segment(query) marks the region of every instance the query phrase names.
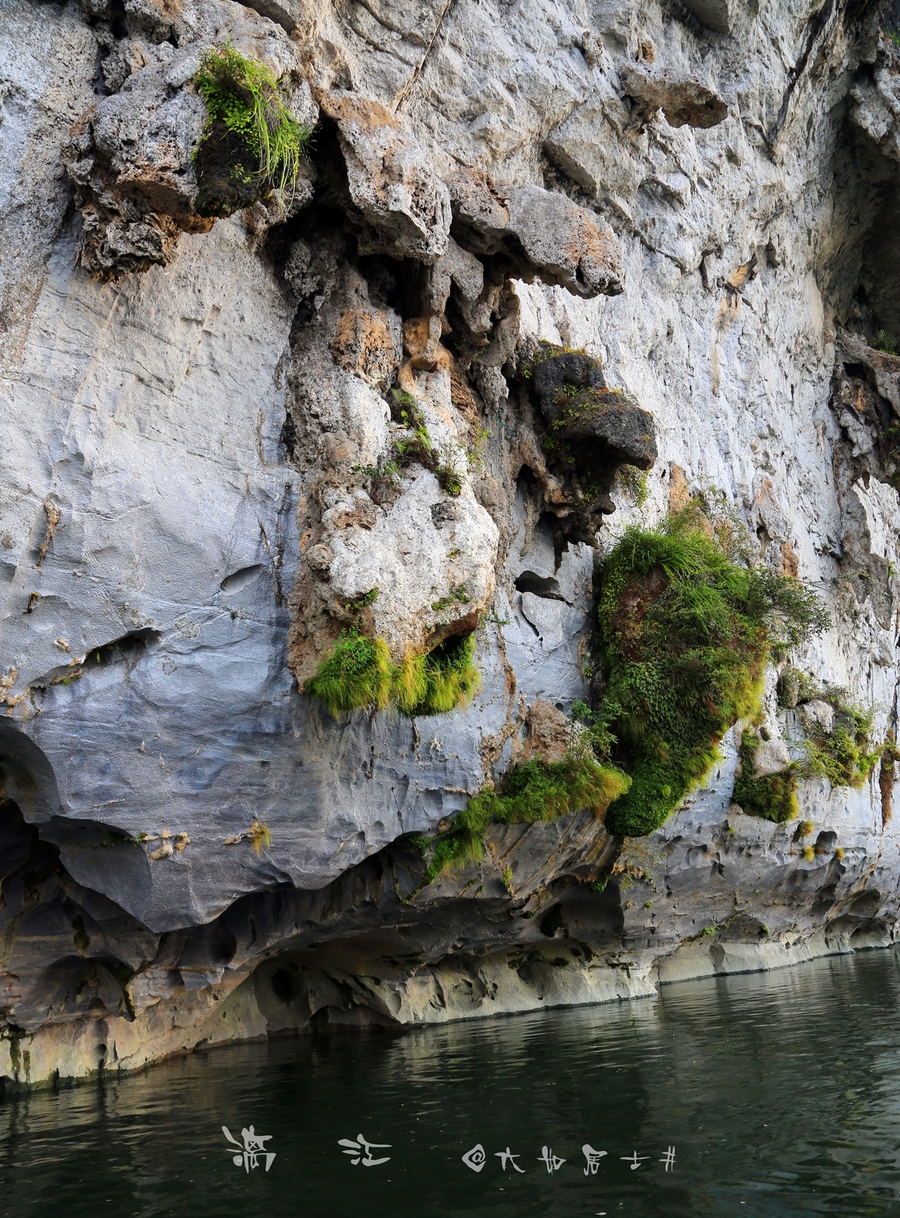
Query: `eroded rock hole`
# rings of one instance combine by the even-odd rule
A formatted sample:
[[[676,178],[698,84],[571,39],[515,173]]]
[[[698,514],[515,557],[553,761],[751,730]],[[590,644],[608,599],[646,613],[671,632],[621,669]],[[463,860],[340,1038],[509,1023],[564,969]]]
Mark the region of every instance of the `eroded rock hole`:
[[[294,996],[295,990],[294,980],[286,969],[281,968],[275,971],[272,975],[270,984],[274,995],[280,1001],[286,1004],[290,1002]]]

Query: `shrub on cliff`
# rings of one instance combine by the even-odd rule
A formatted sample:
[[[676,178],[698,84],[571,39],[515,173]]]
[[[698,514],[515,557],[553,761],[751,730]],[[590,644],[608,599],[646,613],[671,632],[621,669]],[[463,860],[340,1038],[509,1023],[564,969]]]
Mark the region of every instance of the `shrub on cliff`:
[[[815,593],[798,581],[738,562],[727,531],[716,533],[709,521],[694,505],[652,529],[629,528],[603,568],[599,602],[599,642],[608,687],[597,717],[616,736],[612,756],[633,777],[630,789],[610,806],[605,823],[611,832],[640,837],[658,828],[719,759],[718,745],[725,732],[739,719],[753,716],[759,707],[764,669],[772,653],[793,647],[828,626],[828,616]]]
[[[269,66],[240,55],[229,43],[205,51],[194,82],[207,107],[208,119],[203,138],[194,153],[200,187],[196,208],[203,215],[226,215],[273,191],[289,194],[298,176],[303,150],[313,131],[299,122],[289,111],[282,95],[282,87]]]
[[[844,690],[838,688],[809,690],[813,698],[829,705],[834,713],[833,723],[827,727],[813,719],[806,720],[803,738],[793,741],[796,757],[778,773],[755,776],[755,756],[761,742],[758,734],[750,728],[743,733],[739,754],[740,770],[735,780],[734,799],[746,813],[782,824],[799,814],[797,791],[800,781],[824,777],[832,787],[861,787],[882,756],[890,753],[890,743],[873,748],[871,739],[873,714],[849,702]]]

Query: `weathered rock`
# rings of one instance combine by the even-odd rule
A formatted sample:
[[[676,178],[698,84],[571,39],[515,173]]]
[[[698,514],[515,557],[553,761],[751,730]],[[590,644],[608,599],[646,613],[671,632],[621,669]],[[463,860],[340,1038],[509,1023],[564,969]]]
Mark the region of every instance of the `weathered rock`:
[[[598,362],[578,353],[564,353],[540,361],[533,370],[532,380],[541,411],[554,436],[574,443],[574,459],[586,470],[597,472],[625,462],[643,469],[650,469],[658,456],[653,417],[620,391],[607,388]]]
[[[325,97],[322,102],[324,112],[336,122],[346,167],[350,196],[368,227],[359,233],[360,253],[387,253],[397,258],[410,257],[427,264],[436,261],[447,249],[451,219],[449,191],[434,171],[430,158],[381,103],[343,93]]]
[[[821,699],[812,699],[801,706],[799,714],[801,722],[809,735],[830,735],[834,726],[834,709],[831,704]]]
[[[753,771],[748,777],[756,779],[782,772],[789,764],[791,760],[790,754],[785,743],[781,738],[774,737],[767,740],[761,740],[753,755]]]
[[[661,109],[669,125],[676,128],[686,126],[703,129],[714,127],[724,121],[728,114],[728,106],[722,98],[698,81],[673,79],[664,74],[652,74],[630,66],[622,73],[622,81],[630,96],[641,101],[651,115]]]
[[[62,154],[68,173],[77,186],[76,203],[82,212],[83,228],[79,258],[85,269],[104,280],[171,261],[181,232],[208,233],[216,217],[253,205],[259,192],[253,179],[234,178],[234,161],[247,159],[248,150],[243,140],[218,123],[204,136],[208,117],[204,101],[191,87],[201,56],[210,43],[193,41],[181,50],[166,42],[146,47],[129,40],[128,74],[124,74],[122,58],[107,83],[121,85],[119,91],[98,101],[77,123]],[[316,111],[306,83],[293,92],[292,101],[298,120],[310,125]],[[302,172],[279,219],[309,200],[312,192],[308,172]],[[259,53],[259,29],[242,29],[234,48],[244,53]],[[283,47],[281,55],[269,58],[272,66],[283,60]]]
[[[613,232],[603,220],[562,195],[531,185],[504,190],[485,172],[464,173],[457,171],[449,182],[453,203],[454,226],[460,241],[477,255],[503,255],[511,273],[529,280],[535,275],[545,283],[559,285],[578,296],[615,295],[621,291],[621,255]]]
[[[592,572],[627,524],[653,525],[696,493],[724,503],[751,560],[813,582],[836,623],[791,663],[874,711],[876,744],[895,700],[900,508],[887,443],[900,404],[893,358],[848,334],[900,329],[896,287],[893,51],[835,4],[756,5],[516,3],[321,5],[302,0],[139,0],[0,7],[3,85],[0,526],[0,721],[3,987],[10,1004],[0,1074],[34,1082],[135,1067],[182,1048],[328,1021],[401,1023],[650,993],[657,983],[891,942],[900,913],[900,831],[887,784],[851,789],[804,782],[799,795],[812,861],[787,827],[746,817],[733,805],[734,749],[658,834],[623,845],[585,812],[546,824],[489,827],[485,858],[420,887],[426,862],[403,846],[409,835],[443,833],[471,794],[501,775],[539,739],[559,756],[567,711],[594,688]],[[262,207],[191,234],[191,59],[227,38],[282,76],[303,71],[332,112],[315,139],[304,210],[286,218]],[[337,721],[298,689],[374,585],[365,627],[386,636],[395,657],[474,626],[483,688],[466,712],[412,719],[360,710]],[[597,409],[565,443],[647,463],[653,434],[662,458],[639,487],[570,472],[542,447],[562,384]],[[623,82],[636,64],[643,80],[702,82],[731,106],[717,127],[645,125]],[[80,155],[87,239],[110,274],[156,259],[148,272],[101,285],[74,262],[84,228],[59,156],[72,126],[96,106]],[[537,398],[539,341],[576,353],[569,373]],[[636,396],[632,433],[615,432],[610,385]],[[771,741],[790,733],[768,672],[765,711]]]
[[[535,758],[550,762],[558,762],[564,759],[571,745],[573,730],[571,720],[551,703],[539,699],[529,706],[526,713],[526,721],[527,733],[521,757],[523,763]]]

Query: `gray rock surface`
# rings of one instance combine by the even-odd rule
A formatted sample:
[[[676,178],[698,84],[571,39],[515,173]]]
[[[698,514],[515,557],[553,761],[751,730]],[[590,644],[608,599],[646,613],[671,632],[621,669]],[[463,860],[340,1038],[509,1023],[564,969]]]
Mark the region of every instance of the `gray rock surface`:
[[[735,750],[657,834],[623,844],[584,811],[547,824],[490,826],[485,856],[429,884],[413,837],[441,830],[472,794],[535,750],[552,757],[573,702],[592,696],[593,572],[627,524],[655,523],[691,491],[717,488],[770,569],[810,580],[832,611],[833,627],[790,659],[793,667],[873,710],[876,741],[896,725],[899,500],[892,432],[900,411],[900,360],[873,344],[878,329],[899,331],[895,50],[877,31],[877,7],[855,24],[840,5],[620,2],[336,5],[296,0],[139,0],[46,4],[0,4],[0,375],[0,771],[1,1076],[25,1084],[137,1066],[191,1046],[324,1022],[415,1022],[651,993],[658,983],[893,942],[900,908],[900,863],[891,766],[857,789],[805,783],[799,797],[812,834],[745,816],[733,803]],[[293,83],[298,113],[323,115],[292,214],[267,204],[202,227],[193,214],[192,152],[204,117],[190,81],[201,52],[226,37]],[[378,587],[365,621],[399,659],[475,629],[482,688],[468,708],[425,719],[359,710],[336,721],[301,688],[353,613],[348,603]],[[601,436],[608,449],[600,507],[586,503],[579,478],[548,457],[539,377],[527,375],[541,342],[588,355],[598,382],[570,382],[630,402],[655,451]],[[774,767],[783,766],[797,713],[779,708],[771,670],[764,711]],[[415,437],[401,395],[415,398],[437,457],[397,461]],[[614,474],[623,459],[647,468],[646,499]],[[678,120],[689,84],[703,123]],[[459,495],[443,489],[440,467],[458,478]]]

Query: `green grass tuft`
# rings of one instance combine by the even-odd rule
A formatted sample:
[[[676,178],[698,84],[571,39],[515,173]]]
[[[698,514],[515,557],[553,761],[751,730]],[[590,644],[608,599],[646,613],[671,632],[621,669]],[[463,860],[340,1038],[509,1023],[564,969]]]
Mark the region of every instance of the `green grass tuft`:
[[[538,759],[513,767],[504,780],[500,791],[485,789],[471,798],[466,808],[457,815],[450,830],[434,840],[434,853],[423,882],[423,888],[445,870],[483,857],[483,836],[490,822],[513,824],[548,821],[581,809],[591,809],[599,819],[613,801],[627,791],[630,780],[620,769],[597,762],[586,750],[571,752],[562,762],[546,762]]]
[[[273,190],[284,194],[292,189],[298,175],[304,147],[312,136],[312,129],[301,124],[290,112],[283,101],[279,82],[270,68],[263,63],[244,57],[227,42],[204,52],[195,80],[196,87],[206,104],[208,115],[208,127],[219,119],[229,131],[240,136],[258,163],[256,175],[261,194]]]
[[[692,507],[670,517],[657,529],[629,528],[613,551],[603,569],[598,609],[600,647],[608,689],[596,715],[616,739],[610,754],[633,778],[630,790],[610,807],[606,823],[610,832],[642,837],[658,828],[720,760],[718,743],[736,721],[755,715],[759,705],[765,666],[774,651],[784,651],[828,626],[829,619],[816,594],[800,582],[734,562],[704,516]]]
[[[475,652],[475,641],[474,634],[450,637],[424,657],[425,692],[410,714],[427,715],[447,713],[468,702],[480,688],[481,676],[474,662]]]
[[[882,755],[883,748],[871,748],[873,713],[850,703],[842,689],[833,688],[818,695],[830,704],[834,711],[834,724],[831,733],[812,732],[803,743],[804,756],[801,762],[803,778],[825,777],[833,787],[843,786],[862,787]]]
[[[898,355],[897,344],[897,340],[893,333],[883,328],[875,332],[872,341],[872,347],[884,353],[894,356]]]
[[[304,690],[323,701],[334,717],[362,707],[386,708],[391,703],[410,716],[445,714],[463,706],[480,689],[481,675],[475,664],[475,640],[473,634],[450,637],[426,655],[410,656],[395,666],[384,639],[367,637],[353,629],[345,629]]]
[[[335,718],[353,709],[369,706],[380,708],[386,707],[391,697],[394,668],[388,648],[383,639],[373,639],[350,630],[344,630],[329,654],[322,662],[317,672],[305,685],[306,691],[322,700]]]

